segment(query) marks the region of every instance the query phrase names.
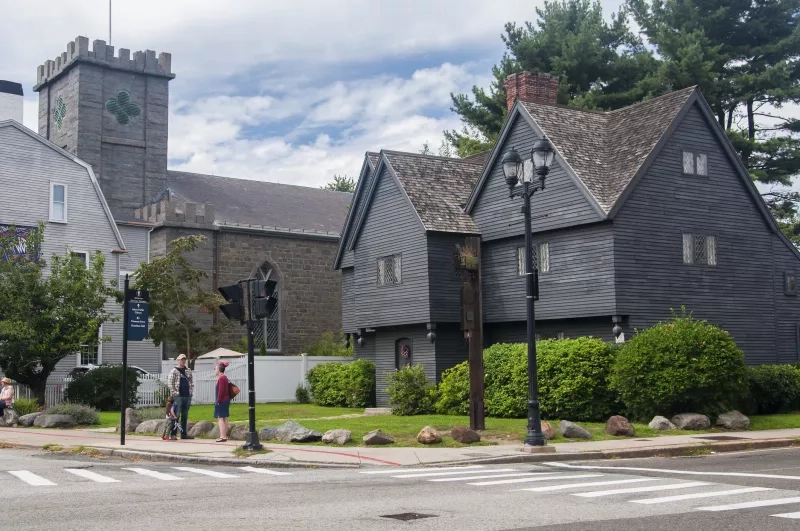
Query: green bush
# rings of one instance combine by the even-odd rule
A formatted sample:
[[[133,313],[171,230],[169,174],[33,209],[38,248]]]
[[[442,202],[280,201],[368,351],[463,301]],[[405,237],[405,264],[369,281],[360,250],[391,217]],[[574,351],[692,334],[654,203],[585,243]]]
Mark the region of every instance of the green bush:
[[[436,386],[429,381],[421,365],[413,365],[388,373],[387,378],[388,387],[386,391],[393,407],[392,414],[400,416],[407,416],[432,413],[436,402]]]
[[[460,415],[469,415],[469,367],[468,362],[463,362],[451,368],[443,371],[438,389],[439,397],[435,405],[436,412],[441,414]]]
[[[87,405],[102,411],[119,411],[121,407],[121,400],[120,391],[122,384],[122,366],[103,366],[87,372],[70,382],[65,392],[65,398],[68,402]],[[129,367],[127,374],[127,407],[135,407],[138,398],[137,393],[139,382],[136,371]]]
[[[13,407],[19,414],[21,416],[37,412],[41,410],[41,406],[40,406],[37,398],[33,398],[27,399],[24,398],[14,399]]]
[[[45,414],[50,415],[58,414],[61,415],[68,415],[73,417],[78,425],[95,425],[101,423],[96,409],[85,405],[73,403],[64,403],[50,408],[45,411]]]
[[[295,393],[296,401],[301,404],[307,404],[311,402],[310,395],[308,389],[304,386],[302,382],[297,385]]]
[[[311,395],[315,403],[324,406],[349,407],[369,407],[375,404],[375,364],[368,360],[360,359],[350,363],[325,363],[316,366],[309,371],[306,377]]]
[[[140,420],[160,420],[164,418],[165,414],[165,409],[166,403],[163,407],[155,407],[137,408],[136,412]]]
[[[310,356],[353,356],[353,348],[352,344],[347,348],[344,346],[346,339],[343,331],[340,331],[336,334],[330,331],[325,331],[317,341],[305,348],[303,352]]]
[[[656,415],[670,416],[681,412],[695,412],[712,416],[736,406],[748,394],[747,377],[744,355],[727,332],[704,321],[682,316],[640,332],[632,338],[618,354],[611,380],[631,417],[644,420]]]
[[[770,414],[793,411],[800,408],[800,369],[792,365],[763,365],[759,366],[748,367],[748,376],[751,402],[750,409],[752,413],[763,414]]]

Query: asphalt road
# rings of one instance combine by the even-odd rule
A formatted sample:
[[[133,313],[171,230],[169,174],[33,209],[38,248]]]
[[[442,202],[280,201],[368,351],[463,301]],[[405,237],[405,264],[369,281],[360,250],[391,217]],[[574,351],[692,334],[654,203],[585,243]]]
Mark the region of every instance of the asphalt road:
[[[233,467],[183,466],[178,464],[96,458],[11,449],[0,450],[0,498],[3,529],[30,530],[186,529],[191,530],[269,529],[288,530],[358,530],[432,529],[519,531],[543,527],[557,531],[666,530],[695,531],[800,529],[800,448],[687,458],[595,461],[534,465],[504,465],[418,469],[377,468],[333,470],[295,469],[252,470]],[[418,513],[427,517],[403,522],[386,516]]]

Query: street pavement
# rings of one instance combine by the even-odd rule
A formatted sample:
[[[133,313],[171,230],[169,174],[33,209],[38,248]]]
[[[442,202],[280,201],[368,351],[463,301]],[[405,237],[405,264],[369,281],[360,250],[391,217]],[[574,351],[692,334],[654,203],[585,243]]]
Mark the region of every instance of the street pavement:
[[[3,508],[2,528],[20,530],[192,529],[244,528],[289,530],[462,529],[509,531],[542,528],[561,530],[669,530],[696,531],[800,529],[800,449],[782,449],[686,458],[655,458],[635,460],[600,460],[510,465],[476,465],[420,468],[364,467],[357,469],[269,469],[240,466],[184,466],[179,463],[136,461],[4,448],[0,453],[0,502]],[[427,515],[410,521],[393,519],[392,515]]]

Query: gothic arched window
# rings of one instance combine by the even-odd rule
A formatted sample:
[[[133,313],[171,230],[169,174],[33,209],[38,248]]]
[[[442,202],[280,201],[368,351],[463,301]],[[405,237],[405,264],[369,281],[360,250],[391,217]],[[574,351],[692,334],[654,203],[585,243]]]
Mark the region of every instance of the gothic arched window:
[[[254,334],[254,345],[257,353],[264,344],[266,352],[280,352],[281,344],[281,329],[280,322],[281,300],[280,294],[281,288],[281,280],[276,269],[270,263],[264,263],[258,270],[256,274],[258,278],[272,280],[277,282],[273,295],[275,296],[277,302],[271,315],[264,319],[260,320],[255,323]]]

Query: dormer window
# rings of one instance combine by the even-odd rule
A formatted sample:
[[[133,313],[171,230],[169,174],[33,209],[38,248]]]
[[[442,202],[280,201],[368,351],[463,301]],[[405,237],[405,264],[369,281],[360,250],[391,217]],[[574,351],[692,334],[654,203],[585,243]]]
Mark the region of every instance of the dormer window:
[[[703,153],[698,153],[687,151],[683,151],[683,174],[707,176],[708,174],[708,164],[707,155]]]

